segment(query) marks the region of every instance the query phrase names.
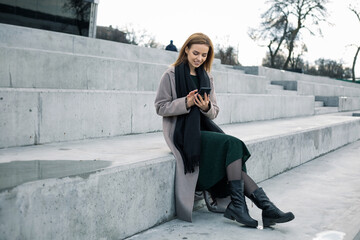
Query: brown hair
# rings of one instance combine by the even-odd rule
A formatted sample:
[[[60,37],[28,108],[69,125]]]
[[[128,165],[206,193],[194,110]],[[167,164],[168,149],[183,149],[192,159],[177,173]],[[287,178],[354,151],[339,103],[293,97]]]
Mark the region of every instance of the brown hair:
[[[187,55],[185,51],[186,47],[190,49],[193,44],[204,44],[208,46],[209,48],[208,54],[206,59],[204,63],[203,64],[205,70],[209,72],[210,72],[212,64],[214,57],[214,48],[211,39],[206,35],[202,33],[194,33],[186,40],[181,49],[179,53],[179,55],[176,61],[173,65],[176,66],[180,65],[182,63],[186,63],[188,62]]]

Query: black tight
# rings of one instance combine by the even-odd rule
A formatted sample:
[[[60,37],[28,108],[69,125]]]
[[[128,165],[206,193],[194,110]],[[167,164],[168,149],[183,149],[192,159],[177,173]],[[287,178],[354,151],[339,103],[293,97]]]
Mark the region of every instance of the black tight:
[[[228,165],[226,169],[228,181],[239,180],[243,179],[242,178],[242,159],[239,159],[235,161]]]
[[[249,197],[257,188],[258,190],[258,185],[254,182],[252,178],[247,175],[243,170],[242,172],[242,159],[239,159],[235,161],[228,165],[226,169],[228,181],[238,180],[242,180],[244,181],[244,185],[245,191],[244,189],[245,196]]]

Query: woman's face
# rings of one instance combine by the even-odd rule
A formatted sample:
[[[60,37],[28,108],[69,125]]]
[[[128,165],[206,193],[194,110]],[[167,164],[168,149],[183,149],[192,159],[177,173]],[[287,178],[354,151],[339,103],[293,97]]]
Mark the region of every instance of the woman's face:
[[[197,68],[202,64],[204,63],[207,58],[208,53],[209,49],[209,46],[205,44],[192,44],[190,48],[186,47],[185,52],[186,52],[189,65],[189,66],[191,70],[195,70],[195,68]]]

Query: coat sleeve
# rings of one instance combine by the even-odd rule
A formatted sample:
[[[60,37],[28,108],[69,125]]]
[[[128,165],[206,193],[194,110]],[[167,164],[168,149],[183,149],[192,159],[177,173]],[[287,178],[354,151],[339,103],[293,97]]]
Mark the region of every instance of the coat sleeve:
[[[172,91],[172,84],[169,72],[166,72],[162,77],[160,83],[155,100],[155,106],[157,114],[164,117],[175,116],[185,114],[191,112],[189,111],[191,110],[186,108],[185,99],[187,97],[178,98],[174,98]]]
[[[211,88],[210,97],[210,108],[207,112],[200,110],[204,115],[211,119],[215,119],[217,116],[219,112],[219,108],[217,104],[216,97],[216,95],[215,90],[213,77],[209,74]]]

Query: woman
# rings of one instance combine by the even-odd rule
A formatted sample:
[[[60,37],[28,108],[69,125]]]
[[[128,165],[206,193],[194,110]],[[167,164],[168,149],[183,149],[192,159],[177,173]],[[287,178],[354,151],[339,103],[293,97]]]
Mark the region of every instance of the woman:
[[[294,216],[291,212],[283,213],[270,201],[264,192],[246,173],[245,163],[250,156],[249,151],[241,140],[225,134],[212,120],[218,115],[219,109],[217,105],[213,78],[210,74],[211,67],[214,57],[214,50],[212,42],[205,34],[195,33],[188,38],[181,49],[177,60],[163,75],[160,83],[155,101],[156,113],[163,117],[163,131],[165,139],[176,159],[175,193],[176,199],[176,212],[179,219],[192,222],[192,213],[195,191],[209,191],[213,200],[230,196],[231,201],[225,210],[218,209],[214,212],[224,212],[224,217],[231,219],[250,227],[258,227],[258,222],[250,217],[245,200],[245,196],[249,197],[262,211],[263,223],[264,227],[293,220]],[[210,94],[199,95],[199,88],[211,87]]]

